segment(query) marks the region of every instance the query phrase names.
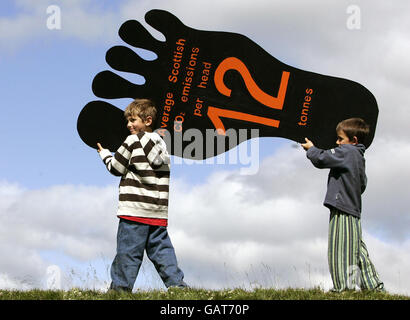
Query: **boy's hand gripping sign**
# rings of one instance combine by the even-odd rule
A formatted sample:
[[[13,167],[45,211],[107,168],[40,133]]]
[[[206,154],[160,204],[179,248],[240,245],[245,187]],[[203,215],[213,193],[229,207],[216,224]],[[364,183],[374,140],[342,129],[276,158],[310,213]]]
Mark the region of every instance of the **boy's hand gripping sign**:
[[[96,96],[109,99],[124,98],[151,98],[158,108],[157,119],[154,128],[166,141],[171,154],[192,159],[205,159],[226,151],[253,136],[251,129],[258,129],[258,137],[281,137],[303,143],[306,136],[315,141],[316,146],[326,149],[334,146],[336,139],[335,126],[342,120],[353,117],[360,117],[370,125],[371,131],[366,146],[370,145],[374,136],[378,113],[377,103],[371,92],[358,83],[349,80],[323,75],[294,68],[279,61],[247,37],[236,33],[197,30],[186,26],[171,13],[160,10],[151,10],[145,16],[146,22],[165,36],[165,42],[157,40],[136,20],[128,20],[120,27],[119,37],[130,46],[115,46],[109,49],[106,55],[106,61],[115,70],[143,75],[145,83],[141,85],[131,83],[112,71],[103,71],[96,75],[91,86]],[[97,141],[110,150],[116,150],[129,134],[122,110],[106,102],[94,100],[85,106],[79,115],[77,126],[80,137],[90,147],[97,148]],[[148,62],[133,51],[132,47],[147,49],[156,53],[157,59]],[[217,148],[210,140],[225,141],[224,148]],[[248,129],[245,134],[240,134],[241,129]]]

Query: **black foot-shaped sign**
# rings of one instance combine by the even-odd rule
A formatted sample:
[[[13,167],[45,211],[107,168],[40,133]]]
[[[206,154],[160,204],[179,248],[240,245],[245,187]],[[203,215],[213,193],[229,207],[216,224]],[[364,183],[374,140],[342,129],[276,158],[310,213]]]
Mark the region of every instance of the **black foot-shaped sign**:
[[[134,20],[126,21],[119,30],[119,37],[131,46],[156,52],[158,59],[151,61],[144,60],[127,46],[114,46],[106,53],[106,61],[115,70],[143,75],[146,81],[143,85],[134,84],[110,71],[103,71],[95,76],[92,86],[95,95],[102,98],[151,98],[158,106],[158,117],[154,127],[159,133],[170,138],[168,147],[173,155],[197,159],[210,157],[225,151],[250,137],[249,130],[246,135],[238,134],[242,129],[258,129],[260,137],[282,137],[302,143],[307,136],[320,148],[329,148],[335,145],[336,136],[335,129],[338,122],[351,117],[362,117],[370,126],[370,136],[364,145],[369,146],[373,139],[377,123],[378,109],[374,96],[363,86],[350,80],[327,76],[298,69],[280,62],[247,37],[234,33],[196,30],[186,26],[177,18],[168,12],[160,10],[150,10],[145,17],[146,22],[165,36],[166,42],[156,40],[139,22]],[[98,141],[104,146],[114,150],[122,143],[128,133],[126,129],[122,110],[102,101],[93,101],[85,106],[78,118],[78,131],[84,142],[95,149]],[[224,149],[213,147],[208,139],[225,140]],[[183,152],[191,143],[202,146],[203,153],[191,147],[192,152]]]

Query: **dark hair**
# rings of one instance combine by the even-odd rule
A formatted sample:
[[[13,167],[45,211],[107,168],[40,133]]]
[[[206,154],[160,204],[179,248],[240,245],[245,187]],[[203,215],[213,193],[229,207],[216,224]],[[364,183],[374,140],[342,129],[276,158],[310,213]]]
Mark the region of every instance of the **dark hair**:
[[[363,119],[359,118],[350,118],[345,120],[344,120],[339,123],[336,128],[336,132],[343,131],[349,139],[351,141],[353,141],[354,136],[356,136],[358,141],[358,143],[360,143],[364,144],[369,134],[369,126]]]
[[[144,122],[148,116],[152,116],[152,123],[155,123],[157,112],[157,110],[153,101],[149,99],[136,99],[128,105],[124,112],[124,115],[126,118],[130,116],[139,116]]]

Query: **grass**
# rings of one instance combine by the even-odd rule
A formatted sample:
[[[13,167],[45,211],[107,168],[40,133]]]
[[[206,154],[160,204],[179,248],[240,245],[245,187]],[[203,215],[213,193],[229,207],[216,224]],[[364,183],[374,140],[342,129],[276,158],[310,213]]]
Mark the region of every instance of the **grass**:
[[[360,291],[353,291],[340,293],[326,292],[319,288],[311,289],[255,289],[251,291],[240,289],[210,290],[190,288],[186,289],[172,288],[164,290],[136,291],[132,293],[105,292],[90,290],[83,290],[75,288],[67,291],[59,290],[29,290],[25,291],[9,290],[0,290],[0,300],[410,300],[410,296],[399,295],[380,292]]]

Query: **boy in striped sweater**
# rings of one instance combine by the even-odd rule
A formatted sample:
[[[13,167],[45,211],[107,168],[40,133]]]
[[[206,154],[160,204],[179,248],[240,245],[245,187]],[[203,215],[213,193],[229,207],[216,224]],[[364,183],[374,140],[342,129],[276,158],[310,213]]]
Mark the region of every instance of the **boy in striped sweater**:
[[[158,272],[166,287],[174,286],[181,287],[186,287],[183,273],[178,266],[175,252],[167,231],[169,181],[170,175],[170,158],[166,148],[166,144],[158,134],[151,130],[156,117],[156,109],[152,101],[147,99],[135,99],[126,109],[124,114],[127,121],[127,127],[131,133],[113,156],[110,151],[97,144],[99,154],[110,173],[121,178],[119,189],[119,203],[117,213],[119,220],[117,239],[117,252],[111,267],[111,276],[112,280],[110,289],[118,291],[132,291],[143,257],[144,249]]]
[[[354,289],[357,284],[363,289],[384,291],[384,284],[380,281],[379,276],[370,258],[365,244],[362,239],[361,218],[361,195],[365,190],[367,182],[365,171],[365,160],[364,156],[365,148],[363,144],[369,132],[369,126],[361,118],[350,118],[339,123],[336,128],[338,148],[326,150],[318,149],[308,138],[302,146],[307,151],[306,155],[316,168],[330,168],[326,195],[324,205],[330,209],[330,219],[328,241],[328,256],[329,268],[334,286],[332,290],[338,292]]]

